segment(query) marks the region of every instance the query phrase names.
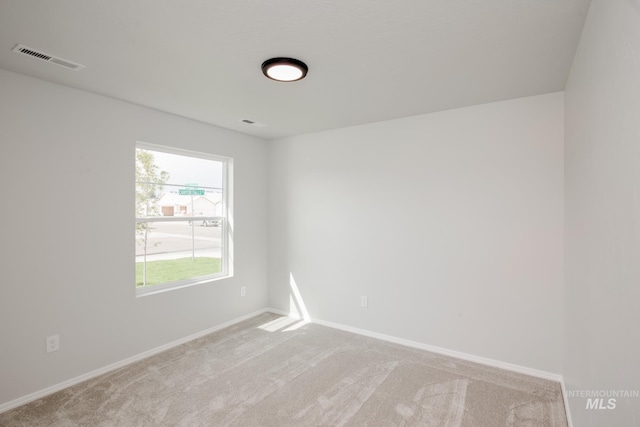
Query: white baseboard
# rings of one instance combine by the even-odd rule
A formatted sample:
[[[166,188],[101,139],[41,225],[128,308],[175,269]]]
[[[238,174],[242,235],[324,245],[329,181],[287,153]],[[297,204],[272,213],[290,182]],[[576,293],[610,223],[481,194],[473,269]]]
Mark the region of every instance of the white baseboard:
[[[13,400],[0,405],[0,413],[4,412],[98,376],[144,359],[177,346],[225,328],[263,313],[268,312],[289,317],[298,318],[280,310],[269,308],[265,308],[218,325],[166,344],[98,369]],[[410,347],[457,358],[532,376],[558,382],[560,383],[569,427],[573,426],[570,413],[564,381],[562,375],[534,369],[496,360],[473,355],[392,336],[330,322],[319,319],[311,319],[311,322],[321,325]]]
[[[473,362],[531,376],[549,380],[560,383],[562,395],[568,426],[573,427],[567,392],[563,376],[558,374],[526,367],[496,360],[460,352],[387,335],[317,319],[311,319],[310,322],[336,329],[382,340],[418,349],[424,350]],[[267,311],[280,315],[291,317],[297,319],[301,317],[291,315],[291,314],[281,310],[269,308]]]
[[[271,308],[267,308],[266,311],[276,314],[292,318],[297,319],[302,319],[298,316],[296,316],[284,311],[276,309]]]
[[[262,309],[257,311],[223,323],[180,339],[171,342],[125,359],[54,385],[5,403],[0,404],[0,413],[4,412],[56,392],[125,366],[149,357],[177,346],[212,333],[253,317],[268,311],[274,311],[269,309]]]
[[[312,319],[312,322],[322,325],[386,341],[410,347],[428,351],[469,361],[510,371],[559,382],[561,381],[562,377],[561,375],[526,367],[497,360],[434,346],[418,342],[365,330],[342,325],[317,319]]]
[[[567,393],[564,379],[562,375],[509,363],[497,360],[469,354],[396,337],[326,321],[319,319],[311,319],[311,322],[336,329],[382,340],[406,346],[473,362],[506,370],[553,381],[560,383],[567,421],[569,427],[573,427]],[[296,316],[292,316],[288,313],[280,310],[270,308],[266,311],[281,315],[297,318],[300,318]]]
[[[573,427],[573,426],[570,409],[568,398],[568,394],[566,388],[564,380],[564,378],[562,378],[561,382],[561,386],[565,410],[568,426],[569,427]]]
[[[562,383],[562,375],[509,363],[497,360],[460,352],[405,339],[366,330],[343,325],[318,319],[311,319],[311,322],[321,325],[345,331],[386,341],[418,349],[424,350],[469,361],[510,371]],[[293,317],[287,313],[280,310],[270,308],[268,311],[277,314]]]

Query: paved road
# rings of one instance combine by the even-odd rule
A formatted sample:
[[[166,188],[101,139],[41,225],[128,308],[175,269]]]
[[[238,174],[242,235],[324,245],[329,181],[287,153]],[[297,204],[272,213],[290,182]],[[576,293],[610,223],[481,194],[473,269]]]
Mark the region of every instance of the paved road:
[[[192,247],[195,248],[195,256],[220,257],[221,237],[221,233],[222,227],[205,227],[201,225],[189,225],[188,221],[181,222],[153,223],[148,234],[147,245],[147,261],[191,257],[192,253]],[[141,243],[140,236],[136,238],[136,261],[142,261],[144,253],[144,247]],[[192,228],[194,234],[192,239]]]

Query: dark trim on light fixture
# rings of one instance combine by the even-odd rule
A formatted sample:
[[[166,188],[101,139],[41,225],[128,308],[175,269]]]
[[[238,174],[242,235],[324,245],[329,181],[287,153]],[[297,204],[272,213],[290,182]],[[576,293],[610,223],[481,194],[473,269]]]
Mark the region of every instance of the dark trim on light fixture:
[[[261,66],[263,74],[267,77],[275,81],[288,82],[301,80],[305,77],[308,71],[307,65],[301,61],[293,58],[278,57],[266,60]],[[292,73],[280,76],[274,73],[274,71],[282,70],[288,68]]]

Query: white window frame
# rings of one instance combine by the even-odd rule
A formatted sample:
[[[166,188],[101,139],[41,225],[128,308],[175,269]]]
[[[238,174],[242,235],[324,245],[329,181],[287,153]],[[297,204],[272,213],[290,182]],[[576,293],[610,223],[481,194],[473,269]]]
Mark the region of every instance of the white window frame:
[[[233,195],[233,158],[160,145],[137,141],[134,148],[203,159],[222,162],[222,202],[223,206],[222,210],[225,216],[196,216],[187,218],[195,223],[199,221],[210,220],[216,220],[221,221],[221,272],[210,275],[142,287],[136,287],[136,297],[150,295],[191,286],[198,285],[227,278],[233,277],[233,219],[232,215]],[[135,216],[135,223],[185,221],[185,217],[139,217]]]

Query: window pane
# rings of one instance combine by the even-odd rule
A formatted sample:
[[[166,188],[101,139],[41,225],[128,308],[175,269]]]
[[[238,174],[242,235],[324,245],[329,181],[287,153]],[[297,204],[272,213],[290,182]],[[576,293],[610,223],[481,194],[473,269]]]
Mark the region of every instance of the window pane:
[[[223,184],[224,162],[213,160],[142,149],[138,148],[136,152],[136,217],[187,216],[224,216],[223,208]]]
[[[199,221],[161,221],[138,224],[136,228],[136,286],[152,285],[189,279],[221,273],[222,243],[222,238],[224,230],[224,224],[222,220],[201,220]]]

